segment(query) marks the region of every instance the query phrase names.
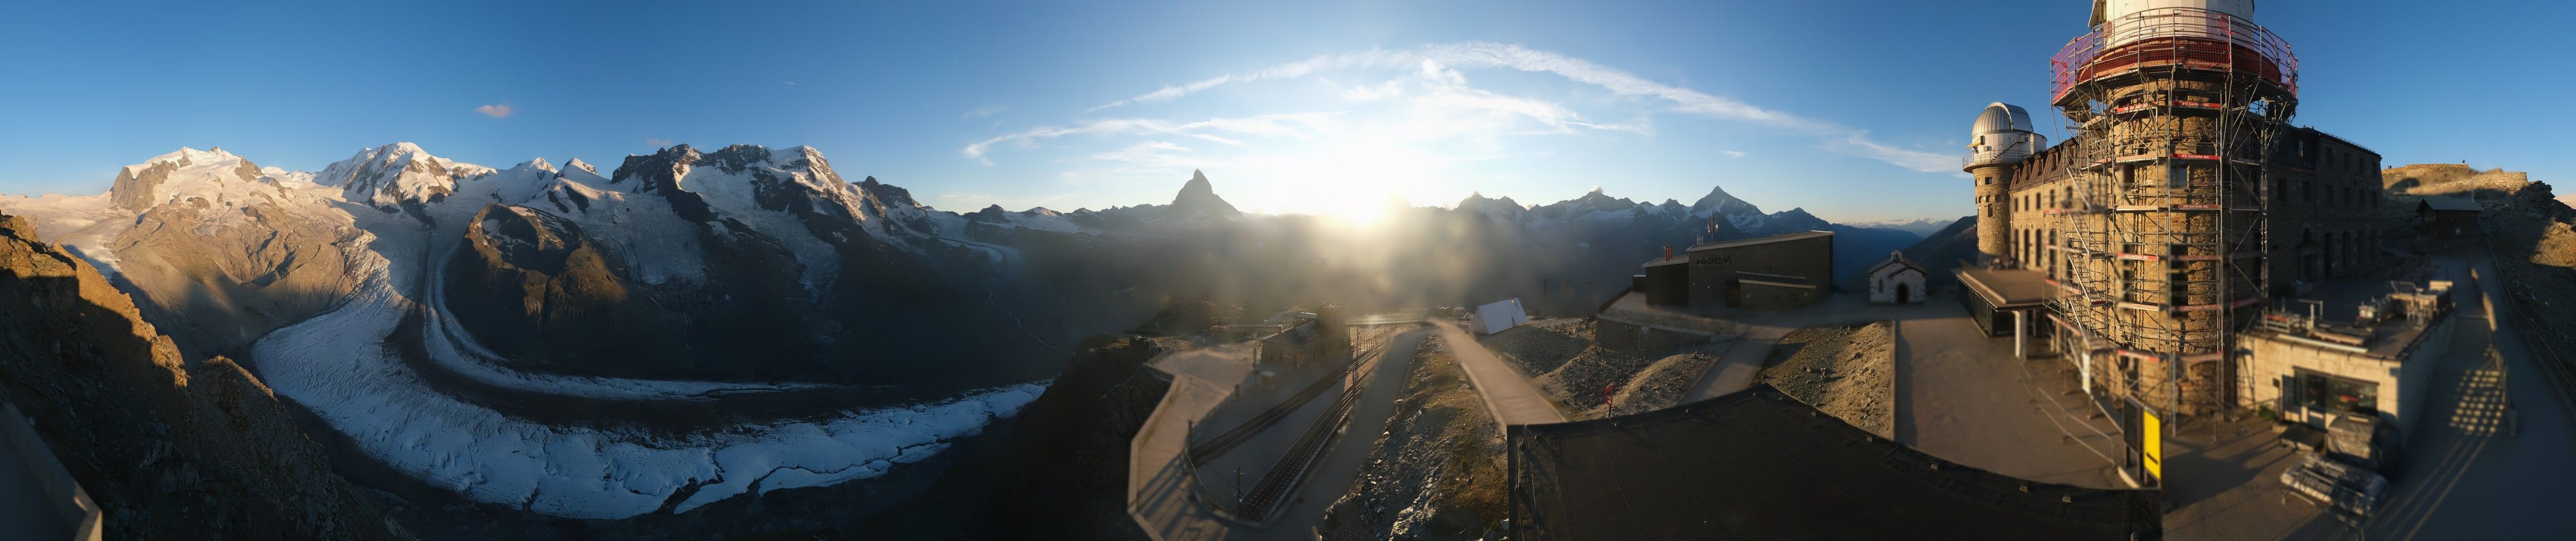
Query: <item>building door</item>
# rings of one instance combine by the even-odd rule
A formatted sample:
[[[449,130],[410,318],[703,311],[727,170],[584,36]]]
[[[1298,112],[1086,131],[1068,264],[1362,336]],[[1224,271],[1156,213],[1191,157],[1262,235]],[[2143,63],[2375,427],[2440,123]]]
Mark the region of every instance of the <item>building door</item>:
[[[1894,303],[1911,303],[1915,300],[1911,297],[1910,284],[1902,283],[1897,283],[1895,291]]]
[[[1740,307],[1742,303],[1742,299],[1743,291],[1740,283],[1731,281],[1725,285],[1724,296],[1724,305],[1731,308]]]

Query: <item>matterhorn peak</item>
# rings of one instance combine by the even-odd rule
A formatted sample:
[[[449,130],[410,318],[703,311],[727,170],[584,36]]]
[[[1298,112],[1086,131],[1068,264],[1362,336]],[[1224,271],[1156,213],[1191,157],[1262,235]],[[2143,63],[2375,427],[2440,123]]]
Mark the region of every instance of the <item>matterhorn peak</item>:
[[[1212,185],[1203,172],[1194,169],[1192,177],[1185,183],[1172,204],[1172,217],[1179,218],[1201,215],[1228,216],[1240,215],[1240,211],[1213,192]]]

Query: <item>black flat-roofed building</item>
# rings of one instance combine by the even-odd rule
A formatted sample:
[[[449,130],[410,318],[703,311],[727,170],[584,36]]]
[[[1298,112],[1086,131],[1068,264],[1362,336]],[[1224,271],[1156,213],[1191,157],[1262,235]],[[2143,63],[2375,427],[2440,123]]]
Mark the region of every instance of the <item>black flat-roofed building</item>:
[[[2462,197],[2436,197],[2420,200],[2417,210],[2418,221],[2424,234],[2437,239],[2448,240],[2474,237],[2479,232],[2477,220],[2484,208],[2473,199]]]
[[[2129,540],[2162,538],[2160,491],[2096,489],[2030,481],[1953,463],[1878,437],[1762,384],[1752,389],[1696,403],[1632,415],[1569,423],[1508,426],[1509,517],[1514,540],[1656,539],[1840,539]]]
[[[1688,264],[1690,259],[1687,255],[1658,258],[1642,265],[1645,271],[1642,289],[1649,304],[1660,305],[1684,305],[1689,303],[1690,278]]]
[[[1764,309],[1798,308],[1822,302],[1830,292],[1833,231],[1806,231],[1770,236],[1693,245],[1688,251],[1689,304],[1695,307],[1719,306]]]

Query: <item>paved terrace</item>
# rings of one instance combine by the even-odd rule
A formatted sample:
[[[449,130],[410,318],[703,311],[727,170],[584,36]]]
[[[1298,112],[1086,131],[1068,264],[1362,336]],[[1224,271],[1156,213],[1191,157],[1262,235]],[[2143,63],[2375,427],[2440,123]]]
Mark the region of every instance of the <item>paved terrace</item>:
[[[1756,384],[1763,363],[1784,335],[1798,328],[1889,321],[1895,324],[1895,440],[1937,457],[2007,475],[2041,481],[2097,488],[2129,488],[2114,469],[2119,430],[2079,388],[2072,365],[2057,359],[2016,360],[2011,337],[1986,337],[1969,317],[1953,292],[1930,296],[1923,305],[1874,305],[1857,295],[1836,295],[1818,306],[1788,311],[1718,310],[1695,312],[1644,305],[1642,295],[1625,295],[1603,311],[1604,319],[1632,323],[1653,322],[1655,328],[1736,339],[1679,403],[1688,404],[1742,391]]]

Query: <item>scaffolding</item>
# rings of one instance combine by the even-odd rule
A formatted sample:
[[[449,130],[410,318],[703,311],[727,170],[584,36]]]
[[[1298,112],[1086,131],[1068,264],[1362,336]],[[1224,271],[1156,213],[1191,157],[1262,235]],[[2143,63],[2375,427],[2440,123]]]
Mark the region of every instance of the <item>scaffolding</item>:
[[[2104,21],[2092,33],[2073,39],[2052,61],[2054,103],[2069,121],[2071,162],[2065,196],[2073,203],[2056,211],[2062,234],[2051,239],[2061,267],[2060,294],[2049,306],[2063,328],[2059,349],[2085,369],[2088,387],[2136,402],[2161,416],[2204,414],[2228,403],[2238,385],[2228,364],[2235,330],[2245,324],[2267,296],[2269,241],[2265,176],[2275,137],[2293,115],[2296,102],[2296,60],[2285,43],[2263,28],[2222,12],[2190,8],[2159,8]]]

